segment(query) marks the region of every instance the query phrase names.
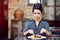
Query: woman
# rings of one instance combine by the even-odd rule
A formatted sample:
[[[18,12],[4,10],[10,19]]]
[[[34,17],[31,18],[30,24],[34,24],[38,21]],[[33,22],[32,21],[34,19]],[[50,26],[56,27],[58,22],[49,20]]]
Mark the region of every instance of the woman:
[[[32,34],[36,35],[39,34],[37,35],[44,33],[48,36],[50,37],[51,35],[51,31],[50,31],[48,23],[45,21],[43,19],[42,10],[43,12],[42,7],[42,5],[40,4],[35,4],[33,7],[33,11],[34,19],[30,21],[26,22],[25,27],[23,31],[23,34],[26,35],[29,33]]]

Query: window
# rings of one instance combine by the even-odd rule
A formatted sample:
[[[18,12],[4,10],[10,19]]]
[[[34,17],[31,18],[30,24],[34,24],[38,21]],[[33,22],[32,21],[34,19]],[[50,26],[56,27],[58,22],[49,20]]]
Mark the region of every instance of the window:
[[[56,0],[56,21],[60,21],[60,0]]]
[[[55,10],[54,7],[54,0],[48,0],[44,1],[46,0],[43,1],[44,9],[44,17],[45,15],[44,19],[51,20],[49,21],[54,20],[55,20],[54,11]]]
[[[42,3],[42,0],[28,0],[28,5],[30,5],[38,3]]]

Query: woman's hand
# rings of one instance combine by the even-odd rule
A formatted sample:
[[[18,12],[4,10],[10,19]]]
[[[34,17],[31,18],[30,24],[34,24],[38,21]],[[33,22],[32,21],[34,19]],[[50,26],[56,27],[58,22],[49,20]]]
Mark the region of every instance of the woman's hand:
[[[34,31],[31,29],[29,30],[25,32],[24,31],[24,35],[25,35],[29,34],[27,33],[34,34]]]
[[[48,31],[46,29],[42,28],[40,33],[46,33]]]
[[[34,32],[31,28],[29,31],[28,29],[28,33],[33,34],[34,34]]]
[[[50,31],[49,33],[46,29],[42,28],[40,33],[46,33],[47,36],[50,36]]]

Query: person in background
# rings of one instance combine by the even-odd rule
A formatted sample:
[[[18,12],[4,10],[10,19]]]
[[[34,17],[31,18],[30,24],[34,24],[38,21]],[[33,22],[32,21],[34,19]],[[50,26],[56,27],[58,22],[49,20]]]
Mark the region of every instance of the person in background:
[[[11,30],[12,34],[11,38],[12,40],[16,40],[20,39],[21,40],[21,35],[20,37],[23,26],[22,27],[23,23],[22,25],[23,21],[24,12],[20,9],[16,9],[14,12],[14,16],[13,14],[14,18],[14,19],[11,20],[12,32]],[[14,26],[15,25],[17,26]]]
[[[24,14],[23,10],[19,9],[16,9],[14,12],[14,19],[11,20],[12,30],[12,40],[15,40],[13,39],[17,40],[20,39],[18,40],[23,40],[21,39],[22,35],[21,37],[24,26],[25,22],[29,20],[30,19],[24,18]],[[15,25],[17,26],[14,26]],[[15,29],[14,30],[14,28],[15,28]],[[17,28],[18,28],[18,29],[17,30]]]
[[[19,9],[18,9],[14,11],[14,20],[17,21],[22,22],[22,25],[20,25],[24,27],[25,22],[31,19],[27,18],[24,18],[24,14],[23,10]],[[21,31],[23,29],[21,26]]]
[[[43,19],[43,15],[42,10],[43,12],[42,5],[40,4],[34,4],[32,12],[33,12],[34,19],[26,22],[25,25],[25,27],[23,31],[23,35],[25,36],[29,33],[35,35],[37,35],[45,33],[46,35],[46,36],[50,37],[51,35],[51,31],[49,27],[49,24],[45,21]],[[26,40],[30,40],[32,39],[27,39],[26,37]],[[50,38],[49,40],[51,40]],[[45,40],[46,40],[46,39],[45,38]]]

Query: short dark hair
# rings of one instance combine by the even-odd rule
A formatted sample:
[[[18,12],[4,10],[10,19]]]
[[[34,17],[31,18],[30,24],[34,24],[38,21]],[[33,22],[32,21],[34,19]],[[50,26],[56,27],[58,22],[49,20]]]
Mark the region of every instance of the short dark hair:
[[[35,8],[36,9],[37,9],[41,11],[42,12],[43,11],[42,6],[41,4],[34,4],[32,11],[33,13]]]

